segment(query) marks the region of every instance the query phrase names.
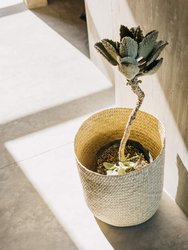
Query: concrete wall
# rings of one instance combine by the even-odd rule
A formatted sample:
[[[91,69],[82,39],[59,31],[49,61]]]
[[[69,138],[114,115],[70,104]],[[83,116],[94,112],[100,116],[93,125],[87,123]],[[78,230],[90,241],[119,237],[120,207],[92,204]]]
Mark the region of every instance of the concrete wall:
[[[87,15],[87,24],[88,32],[90,59],[98,66],[107,77],[107,78],[111,79],[112,83],[114,83],[114,71],[111,67],[108,62],[104,61],[100,54],[96,53],[96,49],[94,48],[94,44],[101,39],[107,37],[105,38],[113,37],[112,20],[112,15],[113,11],[112,9],[111,0],[101,0],[103,1],[97,0],[96,1],[90,0],[85,0],[85,7]]]
[[[166,147],[165,188],[170,195],[175,198],[178,185],[184,185],[188,189],[188,182],[178,177],[177,157],[179,156],[184,167],[184,170],[188,170],[188,76],[187,62],[188,46],[187,42],[188,38],[188,31],[187,27],[188,19],[188,0],[115,0],[104,1],[96,0],[85,0],[87,12],[91,17],[93,12],[96,15],[88,19],[89,37],[93,37],[90,43],[91,59],[101,67],[105,65],[104,59],[95,59],[99,56],[93,49],[93,44],[101,38],[110,37],[115,39],[119,39],[119,27],[121,23],[130,27],[139,25],[147,32],[153,29],[159,30],[160,34],[160,38],[169,42],[168,46],[163,53],[164,62],[158,73],[153,76],[143,78],[142,87],[146,94],[142,109],[155,115],[165,124],[166,130]],[[114,76],[116,89],[116,101],[118,106],[134,107],[136,99],[130,90],[125,84],[125,80],[119,72],[110,66],[110,69],[115,72]],[[96,2],[93,7],[91,2]],[[106,69],[103,71],[106,73]]]

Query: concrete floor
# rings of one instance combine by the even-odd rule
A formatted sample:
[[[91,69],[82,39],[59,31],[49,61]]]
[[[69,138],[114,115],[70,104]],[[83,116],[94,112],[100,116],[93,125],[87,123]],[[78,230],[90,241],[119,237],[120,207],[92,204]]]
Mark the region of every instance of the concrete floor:
[[[1,6],[0,13],[1,44],[0,51],[0,179],[0,250],[58,250],[63,249],[67,250],[76,249],[84,250],[91,249],[112,249],[84,202],[79,178],[74,158],[73,147],[73,142],[76,131],[85,118],[96,110],[114,105],[114,91],[110,83],[87,58],[88,54],[86,25],[79,17],[83,9],[83,1],[53,1],[47,7],[32,11],[27,10],[21,2],[16,5]],[[83,53],[67,41],[72,41]]]
[[[84,119],[97,110],[114,105],[114,91],[112,85],[98,70],[85,55],[88,55],[86,24],[78,18],[83,8],[83,1],[53,1],[47,7],[32,11],[26,10],[22,2],[15,6],[3,7],[0,22],[1,35],[0,60],[0,195],[0,250],[70,250],[74,249],[85,250],[138,250],[156,249],[161,250],[179,250],[188,249],[188,223],[187,219],[178,206],[165,195],[162,200],[160,208],[156,215],[146,223],[137,227],[125,228],[115,228],[93,218],[84,201],[81,186],[74,159],[73,146],[74,135]],[[72,7],[77,14],[72,16]],[[67,10],[71,10],[69,15]]]

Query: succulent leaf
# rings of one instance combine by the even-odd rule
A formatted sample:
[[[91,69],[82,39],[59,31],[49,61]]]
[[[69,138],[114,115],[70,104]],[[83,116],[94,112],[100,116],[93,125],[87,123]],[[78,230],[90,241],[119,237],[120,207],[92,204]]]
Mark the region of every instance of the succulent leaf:
[[[116,46],[115,42],[111,41],[113,40],[104,39],[100,41],[102,42],[102,44],[106,50],[116,62],[118,56],[119,56],[115,48]]]
[[[116,51],[116,42],[112,40],[108,39],[103,39],[101,42],[105,41],[111,44],[114,48]]]
[[[139,43],[143,40],[144,36],[143,37],[143,33],[140,27],[141,26],[135,27],[134,29],[134,27],[129,30],[133,33],[134,39],[135,40]]]
[[[136,30],[135,38],[138,43],[140,43],[143,39],[144,37],[143,32],[140,27],[139,25]]]
[[[112,65],[116,66],[118,64],[116,60],[113,59],[113,58],[107,51],[101,42],[99,42],[95,44],[95,47],[97,50],[99,52],[103,55],[105,59],[109,61]]]
[[[129,80],[133,79],[138,73],[140,69],[139,68],[137,65],[131,64],[119,64],[118,67],[120,72],[125,75],[125,77]]]
[[[120,63],[125,64],[133,64],[138,66],[138,64],[137,60],[131,57],[123,57],[125,58],[120,58]]]
[[[126,174],[126,172],[125,168],[119,168],[118,171],[118,175],[122,175]]]
[[[156,40],[158,36],[158,32],[154,30],[154,31],[149,32],[144,38],[142,41],[142,42],[139,43],[138,56],[141,57],[145,58],[146,57],[150,54],[154,47],[156,42]]]
[[[160,67],[163,61],[163,58],[158,59],[160,60],[156,60],[149,65],[150,66],[145,67],[144,72],[143,70],[144,75],[150,75],[156,73],[157,71]]]
[[[157,43],[152,51],[149,55],[147,59],[146,58],[147,63],[146,61],[146,66],[150,65],[151,63],[157,59],[162,51],[168,43],[169,42],[162,41],[161,41],[157,42]]]
[[[129,168],[133,168],[137,165],[136,164],[135,162],[129,162]]]
[[[128,37],[134,38],[133,34],[132,33],[129,29],[129,28],[123,25],[121,25],[120,28],[120,42],[125,36]]]
[[[116,165],[112,163],[104,162],[103,163],[103,167],[104,165],[105,169],[110,170],[112,170],[116,168]]]
[[[138,50],[138,46],[137,42],[133,39],[129,37],[124,37],[121,42],[120,45],[119,52],[122,58],[123,57],[130,57],[135,58],[137,55]]]
[[[132,78],[139,77],[145,75],[149,75],[155,73],[159,68],[162,63],[163,59],[157,59],[164,48],[168,43],[163,41],[157,42],[158,32],[154,30],[146,34],[145,38],[140,26],[129,29],[129,28],[121,24],[120,31],[120,42],[108,39],[104,39],[99,42],[95,44],[95,48],[103,55],[105,59],[109,61],[112,65],[117,66],[120,72],[126,77],[128,81],[134,79]]]
[[[137,27],[134,27],[130,28],[131,33],[132,33],[134,38],[135,38],[135,34]]]
[[[117,52],[119,53],[119,50],[120,44],[117,40],[116,42],[116,47],[115,47]]]

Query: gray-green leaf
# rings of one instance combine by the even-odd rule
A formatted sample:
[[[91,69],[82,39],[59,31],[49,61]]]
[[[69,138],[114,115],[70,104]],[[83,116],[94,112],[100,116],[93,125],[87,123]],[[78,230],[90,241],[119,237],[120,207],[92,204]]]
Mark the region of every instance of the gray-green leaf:
[[[153,31],[148,33],[142,41],[142,42],[139,43],[139,47],[138,52],[139,57],[147,57],[153,49],[156,42],[156,40],[158,36],[158,31],[154,31],[156,30]]]
[[[116,62],[118,56],[119,56],[115,48],[116,46],[115,42],[114,44],[112,40],[104,39],[100,41],[102,42],[102,44],[106,50]]]
[[[123,57],[125,58],[121,58],[119,59],[120,63],[125,64],[133,64],[138,66],[138,64],[137,60],[131,57]]]
[[[144,36],[142,31],[140,27],[141,26],[138,26],[135,33],[135,40],[139,43],[143,40]]]
[[[134,39],[135,40],[139,43],[143,40],[144,36],[143,37],[143,33],[140,27],[141,26],[135,27],[134,27],[129,30],[133,33]]]
[[[139,68],[137,65],[131,64],[126,65],[124,64],[120,64],[119,66],[118,64],[119,71],[123,74],[124,74],[127,79],[130,80],[134,78],[136,76],[140,69]]]
[[[159,41],[155,46],[154,48],[148,57],[146,61],[147,61],[146,64],[146,66],[150,65],[151,63],[157,59],[162,51],[168,43],[169,42]]]
[[[133,34],[132,33],[129,29],[129,28],[123,25],[121,25],[120,28],[120,42],[125,36],[133,38]]]
[[[124,37],[121,42],[120,45],[119,50],[119,54],[120,52],[121,57],[130,57],[135,58],[137,55],[138,49],[138,45],[136,41],[130,37]]]
[[[145,68],[143,72],[145,76],[146,75],[150,75],[156,73],[157,71],[160,67],[163,61],[163,58],[158,59],[160,60],[156,60],[147,67]]]
[[[101,41],[105,41],[109,43],[116,49],[116,42],[112,40],[108,39],[104,39]]]
[[[107,51],[101,42],[99,42],[95,44],[95,47],[97,50],[99,52],[103,55],[105,59],[109,61],[112,65],[116,66],[118,64],[116,60],[113,59],[113,58]]]

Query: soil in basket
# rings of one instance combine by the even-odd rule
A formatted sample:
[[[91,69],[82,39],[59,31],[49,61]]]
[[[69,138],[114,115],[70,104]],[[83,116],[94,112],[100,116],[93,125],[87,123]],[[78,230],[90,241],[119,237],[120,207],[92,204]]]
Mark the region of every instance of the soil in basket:
[[[134,167],[127,168],[126,173],[133,171],[137,169],[142,168],[148,164],[152,161],[152,158],[148,150],[147,150],[138,142],[130,140],[128,140],[125,150],[125,155],[127,159],[131,159],[127,161],[132,163],[129,165]],[[120,140],[116,140],[104,146],[98,151],[97,156],[97,173],[105,175],[109,174],[109,171],[104,167],[103,163],[107,162],[108,163],[117,164],[118,162],[118,153],[120,142]]]

